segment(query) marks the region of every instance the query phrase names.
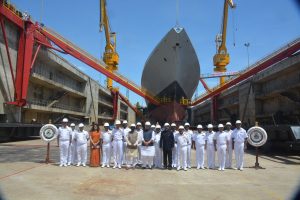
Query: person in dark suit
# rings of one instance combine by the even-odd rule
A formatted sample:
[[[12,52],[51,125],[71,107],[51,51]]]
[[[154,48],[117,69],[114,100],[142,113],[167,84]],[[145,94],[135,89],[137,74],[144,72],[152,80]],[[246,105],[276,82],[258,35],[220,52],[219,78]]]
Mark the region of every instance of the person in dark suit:
[[[174,136],[172,130],[170,129],[170,125],[167,123],[165,123],[164,126],[165,127],[163,131],[161,132],[160,147],[163,151],[163,158],[164,166],[165,170],[167,167],[170,171],[172,168],[172,150],[174,147]]]

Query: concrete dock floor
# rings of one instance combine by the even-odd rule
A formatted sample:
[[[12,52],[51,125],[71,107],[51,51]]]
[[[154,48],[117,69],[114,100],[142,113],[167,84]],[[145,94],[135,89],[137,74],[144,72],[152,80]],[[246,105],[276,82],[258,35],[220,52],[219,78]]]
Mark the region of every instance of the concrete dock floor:
[[[145,170],[139,169],[131,170],[106,168],[74,167],[58,167],[58,148],[55,141],[51,146],[51,158],[54,162],[50,164],[44,164],[46,149],[45,143],[40,140],[31,140],[29,141],[13,142],[0,144],[0,189],[4,199],[50,199],[132,199],[173,199],[220,199],[224,200],[229,199],[253,199],[260,200],[289,199],[295,190],[300,187],[300,155],[278,156],[274,155],[270,156],[261,156],[259,160],[260,165],[267,169],[257,170],[248,167],[254,166],[255,160],[255,156],[248,152],[245,157],[245,171],[229,170],[222,172],[215,170],[197,170],[194,168],[186,172],[173,170]],[[194,158],[195,151],[192,152]]]

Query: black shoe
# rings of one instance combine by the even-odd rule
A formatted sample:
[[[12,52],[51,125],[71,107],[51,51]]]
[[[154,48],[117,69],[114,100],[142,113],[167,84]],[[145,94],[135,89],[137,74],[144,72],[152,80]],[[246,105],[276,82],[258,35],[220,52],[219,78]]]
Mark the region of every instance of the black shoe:
[[[168,167],[168,170],[172,170],[172,167]]]

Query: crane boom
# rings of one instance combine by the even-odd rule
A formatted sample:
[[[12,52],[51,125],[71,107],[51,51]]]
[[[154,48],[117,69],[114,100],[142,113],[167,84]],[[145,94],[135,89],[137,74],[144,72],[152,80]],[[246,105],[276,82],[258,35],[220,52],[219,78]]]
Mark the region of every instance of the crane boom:
[[[100,30],[101,32],[104,28],[106,43],[105,50],[103,54],[103,60],[107,66],[107,69],[112,72],[118,70],[119,59],[119,55],[116,51],[116,33],[112,32],[111,32],[110,28],[109,19],[107,13],[106,4],[106,0],[100,0]],[[107,77],[107,86],[109,89],[113,89],[113,82],[111,78]]]
[[[215,66],[214,71],[219,72],[226,72],[226,67],[229,63],[230,61],[230,57],[227,51],[226,44],[227,27],[228,15],[228,7],[235,8],[236,6],[233,2],[232,0],[224,0],[223,16],[222,25],[222,33],[218,34],[216,37],[216,44],[217,52],[214,56],[213,58],[214,66]],[[225,77],[221,77],[220,79],[220,83],[221,85],[224,84],[225,80]]]

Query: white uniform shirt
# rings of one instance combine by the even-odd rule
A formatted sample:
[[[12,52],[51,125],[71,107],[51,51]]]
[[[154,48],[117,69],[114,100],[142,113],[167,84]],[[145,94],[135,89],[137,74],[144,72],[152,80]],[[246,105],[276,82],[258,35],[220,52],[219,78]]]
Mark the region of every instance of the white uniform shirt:
[[[127,137],[129,132],[131,131],[131,129],[127,127],[123,129],[124,133],[124,137]]]
[[[206,137],[205,133],[203,132],[200,133],[196,132],[195,132],[192,138],[193,141],[195,141],[195,143],[197,146],[200,145],[205,145]]]
[[[180,135],[178,131],[175,131],[173,132],[175,144],[177,144],[177,139],[179,135]]]
[[[237,129],[237,128],[233,130],[232,134],[232,138],[234,141],[235,142],[239,143],[243,143],[248,136],[246,132],[243,128]]]
[[[72,136],[71,129],[69,127],[63,128],[65,127],[59,127],[58,131],[59,141],[69,141],[70,139],[71,134]]]
[[[114,141],[118,141],[123,140],[124,135],[124,131],[123,130],[119,128],[119,129],[114,128],[112,132],[112,137]]]
[[[208,145],[213,145],[214,144],[214,140],[213,142],[215,133],[214,131],[210,132],[207,132],[206,135],[206,140]]]
[[[89,135],[87,131],[83,130],[82,132],[78,131],[75,133],[75,139],[78,145],[88,144],[87,143],[87,142],[89,139]]]
[[[161,132],[158,133],[154,132],[155,134],[154,144],[157,146],[158,145],[159,146],[161,136]]]
[[[232,146],[232,130],[228,130],[230,131],[226,130],[224,131],[228,134],[229,140],[229,146]]]
[[[178,133],[176,140],[177,140],[177,145],[180,147],[184,147],[189,145],[190,144],[189,137],[188,135],[184,133],[182,134]]]
[[[138,134],[138,136],[139,146],[141,144],[143,136],[143,129],[139,129],[138,131],[137,129],[135,130]]]
[[[71,129],[72,143],[75,143],[75,135],[77,131],[74,129],[74,131]]]
[[[226,145],[227,143],[228,140],[229,142],[229,137],[227,133],[224,131],[220,132],[219,130],[216,134],[215,132],[214,140],[216,140],[218,146],[222,145]]]
[[[193,131],[191,130],[186,130],[188,131],[184,130],[184,135],[185,133],[188,137],[189,141],[189,145],[191,145],[192,138],[193,134]]]
[[[102,132],[102,133],[101,137],[104,145],[109,144],[111,142],[112,138],[112,134],[110,130],[106,131]]]

